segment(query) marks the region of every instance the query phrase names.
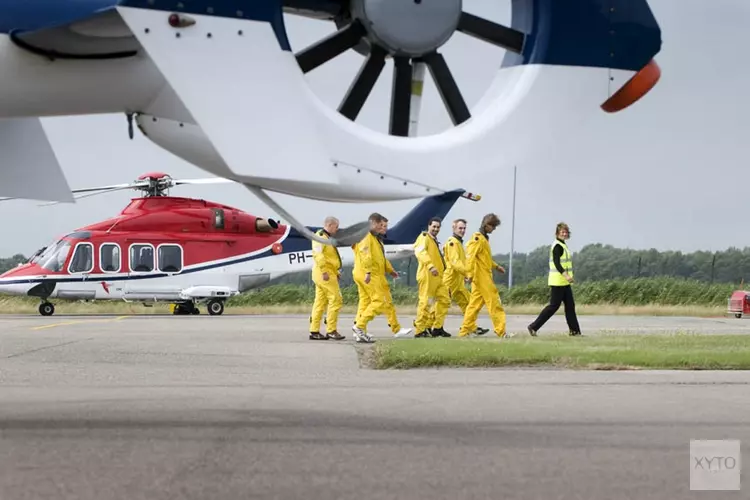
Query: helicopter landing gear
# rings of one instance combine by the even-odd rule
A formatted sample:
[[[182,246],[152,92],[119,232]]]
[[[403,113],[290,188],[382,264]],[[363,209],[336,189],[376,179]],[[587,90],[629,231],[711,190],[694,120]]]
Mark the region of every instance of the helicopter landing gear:
[[[222,300],[216,299],[211,299],[207,304],[207,308],[209,315],[221,315],[224,310],[224,305]]]
[[[200,311],[195,305],[195,304],[191,302],[186,303],[174,304],[173,315],[199,315]]]
[[[55,306],[51,303],[45,301],[40,304],[38,309],[40,314],[43,316],[49,316],[53,315],[55,310]]]

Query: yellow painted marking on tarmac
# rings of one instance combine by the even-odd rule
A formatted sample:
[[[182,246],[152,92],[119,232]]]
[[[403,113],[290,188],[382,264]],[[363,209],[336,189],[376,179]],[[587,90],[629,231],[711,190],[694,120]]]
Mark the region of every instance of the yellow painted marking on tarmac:
[[[120,316],[115,318],[102,319],[92,320],[80,320],[63,322],[44,325],[39,326],[31,328],[33,330],[41,330],[45,329],[78,324],[96,323],[105,322],[113,322],[128,318],[129,316]]]

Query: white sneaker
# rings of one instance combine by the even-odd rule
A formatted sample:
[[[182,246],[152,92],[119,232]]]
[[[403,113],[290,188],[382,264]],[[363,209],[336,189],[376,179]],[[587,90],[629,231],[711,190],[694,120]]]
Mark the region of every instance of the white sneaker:
[[[394,338],[408,338],[412,337],[412,333],[413,329],[411,328],[402,328],[400,331],[394,334]]]
[[[356,342],[361,343],[373,343],[374,339],[365,331],[361,329],[354,325],[352,328],[354,338]]]

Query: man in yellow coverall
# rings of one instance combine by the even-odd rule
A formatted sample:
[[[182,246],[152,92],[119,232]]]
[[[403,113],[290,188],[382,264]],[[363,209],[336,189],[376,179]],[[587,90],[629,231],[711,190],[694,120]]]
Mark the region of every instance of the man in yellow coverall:
[[[402,329],[398,320],[390,293],[390,288],[386,278],[386,273],[398,278],[398,274],[386,258],[382,240],[387,230],[388,219],[378,213],[374,213],[369,216],[370,231],[362,240],[353,246],[354,254],[354,262],[353,277],[358,288],[359,298],[358,315],[352,328],[356,342],[373,343],[374,339],[367,331],[367,325],[376,316],[382,313],[387,315],[389,325],[396,338],[408,337],[413,329]]]
[[[417,278],[419,298],[416,319],[414,323],[417,333],[414,338],[441,337],[451,337],[449,333],[444,330],[444,323],[450,304],[450,299],[447,288],[443,281],[443,275],[446,265],[437,240],[442,220],[438,217],[432,217],[428,223],[427,231],[420,234],[414,244],[414,254],[418,261]],[[434,315],[430,310],[434,302]]]
[[[455,219],[452,224],[453,235],[447,239],[443,249],[446,266],[446,270],[443,276],[443,281],[447,288],[451,298],[458,306],[464,315],[470,298],[469,292],[464,284],[469,281],[466,276],[467,272],[466,265],[466,256],[463,244],[463,240],[466,230],[467,223],[465,219]],[[489,330],[478,326],[476,331],[477,335],[483,335]]]
[[[459,331],[459,338],[474,335],[477,329],[476,320],[483,303],[487,306],[488,312],[493,324],[494,333],[500,337],[512,336],[506,334],[506,315],[500,300],[498,290],[494,283],[492,270],[496,269],[502,273],[506,270],[493,260],[488,237],[500,224],[500,219],[496,214],[490,213],[483,217],[479,231],[475,232],[466,246],[467,256],[467,278],[471,279],[471,293],[462,324]]]
[[[343,303],[339,283],[340,273],[342,265],[341,259],[337,248],[331,245],[324,245],[316,241],[312,241],[312,250],[314,262],[312,272],[312,278],[315,285],[315,297],[310,320],[310,340],[326,340],[330,339],[341,340],[345,338],[337,332],[338,315]],[[325,219],[323,228],[316,232],[319,236],[328,239],[338,231],[339,221],[334,217],[330,216]],[[326,311],[326,335],[320,334],[320,324],[324,311]]]

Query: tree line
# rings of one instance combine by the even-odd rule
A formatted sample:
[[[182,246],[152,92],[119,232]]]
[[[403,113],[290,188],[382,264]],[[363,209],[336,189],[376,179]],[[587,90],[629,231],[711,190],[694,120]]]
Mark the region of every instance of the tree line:
[[[740,249],[734,247],[718,252],[698,251],[692,252],[625,249],[603,244],[588,244],[573,254],[574,268],[577,282],[646,277],[678,277],[708,283],[741,283],[750,281],[750,246]],[[549,246],[541,246],[528,253],[515,252],[513,256],[513,285],[525,285],[547,275],[549,263]],[[417,260],[413,257],[392,262],[402,276],[396,285],[416,286]],[[508,286],[509,253],[495,255],[495,260],[506,268],[506,274],[495,273],[495,281],[500,285]],[[311,279],[309,271],[283,277],[276,283],[309,284]],[[21,253],[7,258],[0,258],[0,272],[4,272],[27,260]],[[350,266],[342,272],[342,286],[352,285]]]

